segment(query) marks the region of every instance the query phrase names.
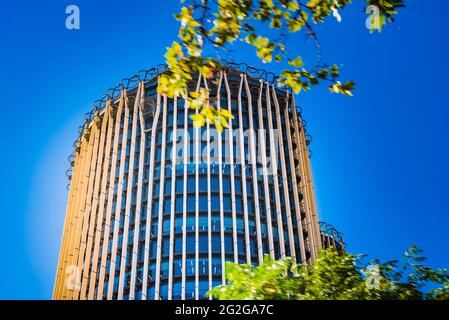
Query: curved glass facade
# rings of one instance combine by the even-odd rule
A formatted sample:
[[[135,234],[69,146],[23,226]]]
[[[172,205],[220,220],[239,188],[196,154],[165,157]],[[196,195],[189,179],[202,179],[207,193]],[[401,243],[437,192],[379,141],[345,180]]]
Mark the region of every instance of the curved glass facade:
[[[121,90],[119,94],[110,96],[104,107],[97,109],[86,123],[76,145],[66,217],[54,292],[54,299],[208,299],[206,291],[225,281],[225,261],[255,264],[261,263],[265,254],[278,258],[291,255],[297,262],[309,263],[314,259],[322,241],[317,219],[306,137],[299,109],[295,105],[294,96],[269,83],[232,69],[224,69],[211,79],[195,76],[191,89],[207,88],[211,106],[230,110],[235,118],[220,135],[209,123],[199,129],[193,127],[190,115],[198,111],[189,109],[183,99],[169,99],[156,93],[157,76],[149,80],[138,81],[135,87]]]

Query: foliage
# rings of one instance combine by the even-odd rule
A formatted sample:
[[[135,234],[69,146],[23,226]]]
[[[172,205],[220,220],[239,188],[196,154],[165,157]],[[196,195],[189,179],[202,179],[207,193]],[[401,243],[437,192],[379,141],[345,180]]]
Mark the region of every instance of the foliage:
[[[227,284],[215,287],[208,293],[221,300],[270,300],[274,299],[305,300],[410,300],[433,299],[449,299],[449,269],[433,269],[424,265],[425,259],[422,255],[422,251],[415,246],[411,246],[405,253],[402,263],[396,260],[384,262],[377,260],[366,262],[364,256],[346,253],[342,254],[331,248],[320,251],[317,259],[310,265],[294,264],[291,258],[286,258],[276,261],[266,255],[264,263],[256,267],[246,264],[239,265],[235,263],[227,262],[226,267]],[[429,290],[429,284],[436,285],[436,288]]]
[[[244,42],[254,47],[258,58],[267,63],[286,60],[291,68],[282,70],[278,85],[291,87],[295,93],[305,90],[324,81],[329,82],[329,91],[351,96],[355,86],[353,81],[339,82],[340,72],[338,65],[322,64],[320,60],[320,42],[311,24],[323,24],[330,15],[341,21],[340,12],[353,1],[351,0],[310,0],[306,2],[298,0],[181,0],[183,6],[179,14],[175,16],[180,23],[179,42],[175,41],[167,50],[165,57],[170,70],[160,76],[158,91],[170,97],[184,97],[192,109],[201,109],[193,118],[196,126],[201,126],[208,122],[214,124],[219,131],[228,125],[228,120],[232,119],[232,115],[223,110],[216,110],[209,102],[208,93],[199,93],[189,89],[188,83],[192,81],[192,74],[199,73],[210,79],[215,71],[219,69],[220,63],[215,59],[202,56],[204,47],[207,43],[219,50],[225,50],[235,41]],[[318,60],[317,64],[309,69],[304,65],[301,55],[287,53],[285,42],[288,36],[303,33],[316,42]],[[379,32],[384,24],[394,21],[393,16],[397,14],[397,9],[404,7],[403,0],[364,0],[368,8],[378,8]],[[267,25],[280,36],[271,40],[256,29],[257,25]]]

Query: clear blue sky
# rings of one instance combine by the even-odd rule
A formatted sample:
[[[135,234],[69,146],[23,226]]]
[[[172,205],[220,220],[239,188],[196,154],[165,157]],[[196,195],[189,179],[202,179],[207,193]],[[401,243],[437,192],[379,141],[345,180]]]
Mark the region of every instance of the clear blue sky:
[[[433,267],[449,267],[449,142],[448,110],[449,38],[448,1],[423,1],[410,0],[407,7],[399,16],[395,25],[388,26],[382,34],[370,35],[364,25],[365,16],[360,5],[344,12],[341,24],[334,21],[318,29],[324,49],[323,54],[327,62],[343,64],[343,75],[359,84],[353,98],[332,95],[323,87],[298,96],[313,139],[311,147],[313,151],[312,164],[320,217],[343,232],[350,251],[384,259],[399,257],[409,245],[416,244],[424,249]],[[69,1],[6,1],[0,7],[0,108],[1,114],[0,137],[0,175],[2,179],[0,186],[0,298],[47,299],[51,297],[67,197],[65,172],[78,127],[83,121],[83,115],[108,87],[115,85],[121,78],[163,62],[164,50],[176,36],[177,24],[171,17],[177,7],[177,1],[100,1],[75,0]],[[81,11],[81,30],[71,32],[65,28],[65,7],[70,4],[78,4]],[[252,50],[236,47],[235,61],[259,65]],[[314,56],[310,46],[301,36],[292,47],[305,49],[309,58]],[[281,69],[279,64],[265,67],[275,72]]]

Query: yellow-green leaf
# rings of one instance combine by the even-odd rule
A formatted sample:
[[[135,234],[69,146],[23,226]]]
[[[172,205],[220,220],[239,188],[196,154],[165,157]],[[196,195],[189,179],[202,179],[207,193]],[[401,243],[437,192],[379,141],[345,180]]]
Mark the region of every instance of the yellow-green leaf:
[[[206,121],[205,117],[201,114],[193,114],[189,116],[191,118],[193,122],[193,126],[196,128],[200,128],[200,127],[204,126],[204,125]]]

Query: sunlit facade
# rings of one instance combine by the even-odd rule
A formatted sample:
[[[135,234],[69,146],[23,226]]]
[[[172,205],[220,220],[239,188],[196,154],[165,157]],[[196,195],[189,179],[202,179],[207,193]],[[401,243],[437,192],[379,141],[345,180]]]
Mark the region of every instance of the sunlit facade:
[[[110,89],[87,116],[72,157],[71,182],[53,299],[208,299],[206,291],[225,281],[225,260],[258,265],[266,253],[275,259],[289,255],[298,262],[311,263],[325,240],[319,229],[309,159],[308,142],[300,112],[291,93],[276,87],[270,74],[233,65],[215,74],[213,80],[196,75],[190,89],[208,88],[211,105],[231,111],[235,118],[221,134],[208,124],[200,129],[193,128],[189,115],[198,111],[186,108],[184,99],[170,99],[157,93],[157,78],[165,69],[161,67],[141,72],[132,78],[124,80],[115,89]]]

